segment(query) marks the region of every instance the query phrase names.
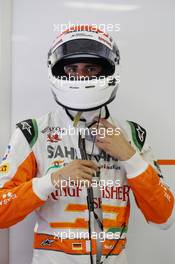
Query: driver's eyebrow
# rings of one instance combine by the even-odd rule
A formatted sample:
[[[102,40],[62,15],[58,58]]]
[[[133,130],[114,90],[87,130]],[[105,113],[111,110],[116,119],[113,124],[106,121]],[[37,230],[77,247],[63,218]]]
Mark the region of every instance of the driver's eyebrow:
[[[66,65],[66,67],[72,67],[77,68],[79,66],[77,65],[69,64],[71,65]]]
[[[98,65],[94,64],[87,64],[89,65],[85,65],[85,67],[98,67]]]

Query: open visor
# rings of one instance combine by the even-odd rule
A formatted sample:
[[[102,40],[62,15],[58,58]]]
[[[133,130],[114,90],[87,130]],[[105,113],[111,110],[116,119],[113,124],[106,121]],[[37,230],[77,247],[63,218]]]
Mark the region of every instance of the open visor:
[[[56,77],[60,76],[64,73],[63,66],[69,63],[84,62],[90,62],[99,63],[103,65],[103,63],[107,71],[107,75],[109,75],[113,73],[115,68],[115,63],[119,64],[119,53],[118,49],[116,45],[113,46],[113,49],[108,48],[107,46],[97,41],[89,39],[76,39],[78,40],[74,40],[68,41],[61,45],[52,52],[52,48],[49,52],[48,57],[48,62],[51,67],[53,75]]]

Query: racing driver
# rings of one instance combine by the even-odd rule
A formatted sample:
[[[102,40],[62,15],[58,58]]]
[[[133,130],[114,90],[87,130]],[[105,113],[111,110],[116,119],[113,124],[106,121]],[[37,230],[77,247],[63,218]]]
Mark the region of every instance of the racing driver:
[[[34,232],[34,247],[32,264],[103,264],[127,264],[125,249],[130,210],[129,193],[133,192],[137,204],[148,223],[166,230],[174,220],[174,197],[171,191],[163,182],[161,172],[152,154],[151,149],[147,142],[147,134],[145,129],[134,121],[119,122],[113,119],[109,113],[108,106],[115,98],[119,84],[118,71],[120,60],[119,50],[113,38],[108,34],[97,28],[82,25],[67,29],[56,38],[48,54],[48,63],[49,78],[52,84],[52,92],[57,105],[56,111],[50,112],[39,118],[26,120],[19,122],[0,165],[0,228],[7,228],[21,221],[34,210],[37,216],[37,221]]]

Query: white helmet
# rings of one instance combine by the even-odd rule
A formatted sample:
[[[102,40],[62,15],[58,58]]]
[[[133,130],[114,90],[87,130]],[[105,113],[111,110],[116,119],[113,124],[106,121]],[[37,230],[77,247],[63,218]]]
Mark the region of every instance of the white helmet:
[[[52,84],[52,92],[57,103],[71,110],[86,111],[94,110],[110,103],[115,98],[118,86],[119,80],[117,72],[117,67],[119,64],[120,57],[118,48],[112,37],[97,28],[95,29],[91,26],[80,25],[69,29],[58,36],[54,42],[53,45],[48,54],[48,60],[49,78]],[[78,62],[99,63],[103,69],[99,76],[95,78],[73,79],[72,77],[68,79],[65,75],[64,68],[66,64],[76,63]]]

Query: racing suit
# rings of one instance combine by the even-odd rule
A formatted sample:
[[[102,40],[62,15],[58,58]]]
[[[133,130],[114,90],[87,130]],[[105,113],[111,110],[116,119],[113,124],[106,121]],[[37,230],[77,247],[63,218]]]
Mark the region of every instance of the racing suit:
[[[0,167],[0,228],[7,228],[21,221],[30,213],[35,210],[37,217],[37,221],[34,232],[34,251],[32,264],[44,264],[91,263],[90,253],[94,259],[97,253],[97,237],[82,237],[82,233],[89,233],[89,224],[90,218],[87,203],[87,188],[83,186],[66,186],[58,189],[51,183],[51,173],[65,166],[73,160],[81,158],[78,142],[80,137],[78,133],[71,134],[74,128],[72,120],[60,105],[57,110],[49,113],[37,119],[31,119],[18,123]],[[161,228],[167,228],[174,220],[174,196],[168,187],[163,183],[160,171],[153,158],[150,147],[146,144],[146,130],[134,122],[127,121],[120,124],[122,131],[136,150],[136,154],[128,160],[120,161],[95,148],[92,159],[100,165],[100,180],[111,180],[116,184],[106,183],[98,193],[94,192],[94,206],[97,211],[101,211],[101,219],[105,236],[104,242],[102,242],[102,251],[101,262],[105,259],[104,263],[127,264],[125,253],[126,237],[130,210],[129,193],[132,189],[137,204],[144,216],[147,222],[157,225]],[[91,153],[91,142],[86,139],[87,153]],[[86,121],[80,121],[76,128],[86,127]],[[95,216],[91,224],[91,231],[95,230]],[[112,122],[109,116],[108,121]]]

